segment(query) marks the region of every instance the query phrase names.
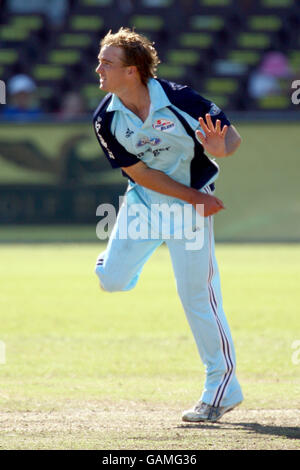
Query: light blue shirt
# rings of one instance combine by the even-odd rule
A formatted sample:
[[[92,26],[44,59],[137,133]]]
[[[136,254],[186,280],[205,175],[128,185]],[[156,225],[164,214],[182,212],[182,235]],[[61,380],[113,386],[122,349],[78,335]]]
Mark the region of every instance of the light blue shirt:
[[[194,156],[194,141],[187,133],[182,124],[171,110],[167,108],[171,103],[159,82],[152,78],[148,81],[148,87],[151,103],[148,117],[144,122],[135,114],[130,110],[124,106],[120,99],[114,94],[107,108],[107,112],[115,111],[111,127],[111,131],[128,152],[134,154],[149,167],[164,172],[173,179],[185,185],[190,185],[190,163]],[[172,105],[185,119],[189,123],[193,130],[200,129],[199,122],[183,111]]]

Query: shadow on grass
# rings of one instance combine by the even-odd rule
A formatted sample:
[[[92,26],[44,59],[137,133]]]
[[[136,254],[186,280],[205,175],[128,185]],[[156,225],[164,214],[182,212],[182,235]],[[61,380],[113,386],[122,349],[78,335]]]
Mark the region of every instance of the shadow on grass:
[[[272,435],[280,437],[285,437],[291,439],[300,439],[300,427],[292,427],[269,425],[265,425],[254,422],[253,423],[237,422],[238,423],[226,422],[212,423],[210,424],[201,422],[203,423],[196,423],[184,424],[177,427],[184,429],[211,429],[209,430],[218,429],[223,429],[221,430],[232,428],[249,432],[255,434]]]

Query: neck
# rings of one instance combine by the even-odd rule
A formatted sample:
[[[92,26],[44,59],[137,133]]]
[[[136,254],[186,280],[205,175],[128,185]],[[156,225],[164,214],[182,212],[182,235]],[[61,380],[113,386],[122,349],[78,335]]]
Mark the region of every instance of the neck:
[[[121,90],[117,95],[124,105],[125,106],[138,116],[144,121],[147,117],[149,113],[150,103],[150,97],[148,89],[145,85],[140,82],[137,85],[136,83],[131,87]]]

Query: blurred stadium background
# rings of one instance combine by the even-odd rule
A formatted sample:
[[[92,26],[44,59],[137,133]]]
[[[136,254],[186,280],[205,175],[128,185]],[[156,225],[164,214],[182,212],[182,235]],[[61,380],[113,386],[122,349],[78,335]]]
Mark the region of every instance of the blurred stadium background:
[[[243,137],[243,145],[236,156],[220,161],[221,171],[216,193],[225,201],[227,210],[216,218],[216,241],[274,241],[287,242],[300,240],[300,223],[299,192],[300,106],[292,103],[292,81],[300,79],[300,2],[296,0],[29,0],[0,0],[0,79],[6,84],[6,104],[0,104],[0,241],[40,241],[45,240],[96,241],[96,207],[103,202],[118,205],[118,197],[125,192],[126,181],[119,172],[110,168],[97,143],[92,126],[92,114],[102,96],[95,71],[100,40],[111,28],[114,32],[121,26],[134,26],[138,32],[144,33],[155,42],[161,61],[158,72],[160,77],[191,85],[201,94],[217,103],[234,123]]]

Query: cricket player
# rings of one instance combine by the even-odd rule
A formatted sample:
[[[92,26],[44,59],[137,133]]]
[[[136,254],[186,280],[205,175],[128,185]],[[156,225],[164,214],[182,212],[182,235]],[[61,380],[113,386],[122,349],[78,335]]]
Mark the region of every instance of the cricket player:
[[[156,78],[155,74],[159,59],[153,44],[145,37],[128,28],[121,28],[115,33],[109,32],[101,41],[96,72],[99,76],[99,88],[107,93],[94,113],[94,128],[100,145],[113,168],[120,168],[128,180],[128,188],[105,251],[98,256],[95,270],[102,289],[109,292],[130,290],[136,285],[144,265],[156,248],[165,242],[170,252],[178,292],[206,372],[206,380],[200,399],[193,408],[183,412],[182,419],[187,422],[216,421],[243,401],[241,388],[236,376],[236,363],[234,347],[229,327],[223,310],[219,274],[214,249],[213,216],[224,209],[223,202],[213,194],[219,168],[215,161],[205,155],[221,158],[233,154],[240,145],[241,137],[222,111],[216,105],[188,87]],[[188,250],[185,236],[176,236],[175,224],[182,220],[175,209],[175,220],[170,230],[170,237],[165,236],[159,225],[166,218],[163,209],[159,214],[157,226],[153,227],[154,223],[148,214],[156,207],[170,208],[173,203],[178,208],[190,207],[195,221],[203,208],[201,222],[192,229],[203,233],[203,245],[198,249]],[[127,224],[139,218],[155,231],[156,236],[131,237],[126,230]],[[132,209],[137,204],[146,210],[136,214]]]

